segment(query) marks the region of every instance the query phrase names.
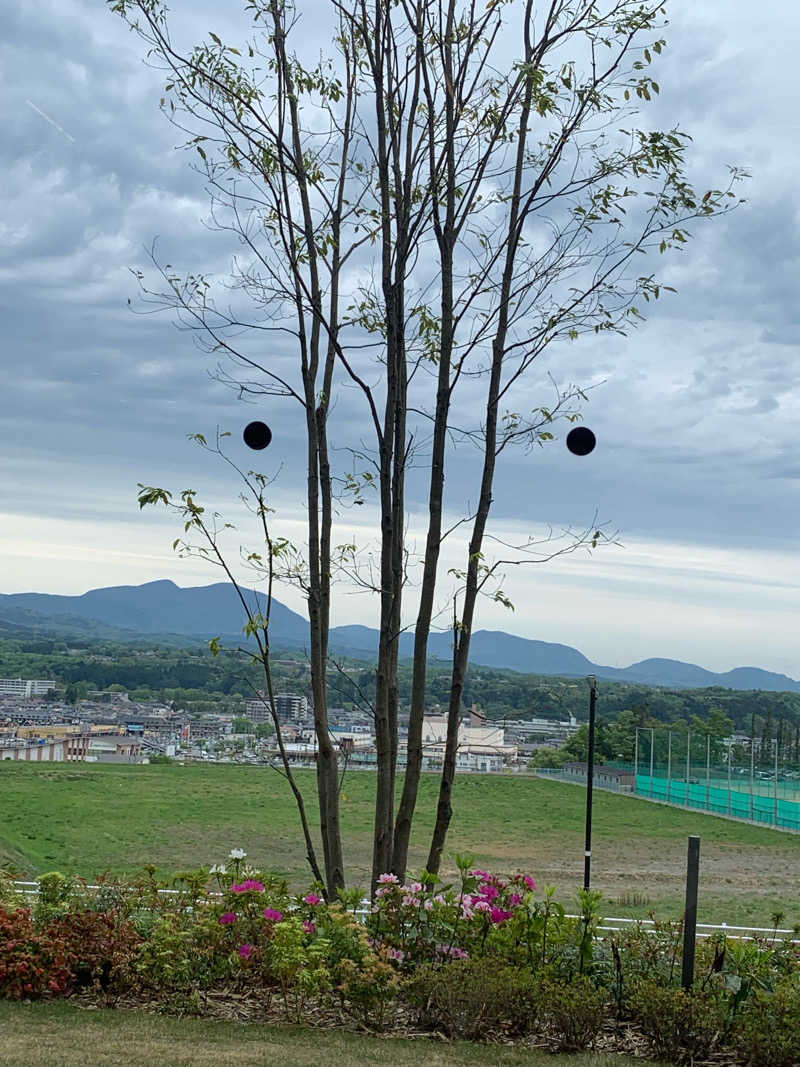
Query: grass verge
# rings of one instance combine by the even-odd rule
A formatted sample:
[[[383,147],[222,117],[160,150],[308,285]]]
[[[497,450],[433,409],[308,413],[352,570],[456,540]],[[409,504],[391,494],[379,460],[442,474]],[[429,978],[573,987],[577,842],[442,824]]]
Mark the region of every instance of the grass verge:
[[[646,1067],[646,1061],[626,1057],[591,1053],[557,1056],[520,1048],[365,1036],[341,1031],[314,1030],[300,1027],[213,1022],[109,1010],[84,1011],[66,1002],[15,1004],[0,1001],[0,1064],[4,1067],[72,1067],[124,1065],[128,1067],[203,1067],[224,1064],[228,1067],[279,1064],[283,1067],[318,1067],[322,1064],[335,1064],[339,1067],[371,1067],[376,1064],[416,1067],[423,1061],[427,1067],[456,1067],[470,1064],[494,1067]]]

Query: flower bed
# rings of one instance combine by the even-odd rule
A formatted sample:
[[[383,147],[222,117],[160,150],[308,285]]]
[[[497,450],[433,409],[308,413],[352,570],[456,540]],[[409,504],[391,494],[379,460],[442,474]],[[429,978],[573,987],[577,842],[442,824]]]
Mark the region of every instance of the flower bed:
[[[226,865],[184,872],[165,883],[152,868],[126,886],[102,882],[94,892],[55,873],[40,879],[40,896],[33,907],[16,898],[9,880],[0,879],[0,996],[9,999],[79,995],[121,998],[180,1011],[209,1012],[214,1001],[247,1005],[246,1017],[279,1016],[295,1022],[349,1023],[375,1030],[421,1028],[470,1039],[510,1038],[570,1050],[597,1046],[647,1052],[676,1063],[696,1061],[713,1053],[719,1062],[789,1066],[800,1062],[800,952],[789,942],[737,942],[720,937],[699,943],[695,988],[680,990],[681,924],[665,923],[598,938],[600,894],[579,892],[577,917],[568,917],[550,889],[539,892],[532,877],[521,872],[504,876],[475,868],[469,858],[459,859],[460,878],[451,886],[422,878],[403,884],[392,874],[382,874],[366,916],[361,915],[362,891],[347,891],[338,902],[327,903],[320,885],[294,895],[283,880],[247,866],[245,853],[235,849]]]

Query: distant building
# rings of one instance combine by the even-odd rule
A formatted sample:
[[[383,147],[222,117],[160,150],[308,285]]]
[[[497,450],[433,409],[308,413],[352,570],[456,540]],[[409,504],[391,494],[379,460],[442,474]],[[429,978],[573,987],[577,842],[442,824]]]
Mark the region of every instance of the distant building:
[[[28,699],[38,696],[42,696],[56,688],[56,682],[53,680],[19,679],[0,679],[0,695],[13,696]]]
[[[635,792],[636,778],[632,771],[622,769],[607,768],[600,764],[593,767],[593,782],[597,787],[606,788],[623,792]],[[565,779],[586,783],[588,779],[587,762],[566,762],[561,769],[561,775]]]
[[[43,762],[63,761],[65,757],[65,741],[52,739],[4,738],[0,740],[0,760],[30,761]]]
[[[488,724],[484,716],[474,708],[470,717],[470,725],[460,724],[458,731],[457,766],[466,770],[497,771],[517,760],[517,746],[506,742],[504,728],[497,724]],[[423,720],[422,741],[424,766],[440,766],[444,758],[447,732],[447,716],[429,716]],[[401,742],[401,762],[405,762],[407,742]]]
[[[278,718],[280,723],[293,722],[302,722],[307,719],[309,712],[308,700],[305,696],[290,694],[277,694],[274,699]],[[245,717],[255,724],[273,721],[266,695],[259,694],[259,698],[246,701],[245,708]]]

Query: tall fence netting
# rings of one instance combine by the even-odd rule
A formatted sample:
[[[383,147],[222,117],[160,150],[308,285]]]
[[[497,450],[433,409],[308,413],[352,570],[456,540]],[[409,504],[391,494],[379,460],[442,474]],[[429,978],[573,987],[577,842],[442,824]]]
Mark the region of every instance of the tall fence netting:
[[[778,740],[760,741],[720,739],[693,732],[639,728],[637,732],[632,787],[636,795],[679,806],[702,810],[786,829],[800,831],[800,762],[796,745],[789,740],[783,744]]]

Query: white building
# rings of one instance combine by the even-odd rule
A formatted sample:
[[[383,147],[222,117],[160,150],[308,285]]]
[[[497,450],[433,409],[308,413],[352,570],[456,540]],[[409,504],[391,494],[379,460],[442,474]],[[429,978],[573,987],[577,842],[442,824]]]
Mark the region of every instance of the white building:
[[[474,709],[469,724],[460,723],[458,732],[457,767],[467,770],[486,771],[497,771],[517,759],[517,745],[506,743],[505,732],[502,726],[487,723]],[[444,757],[447,732],[447,716],[432,716],[424,718],[422,736],[423,758],[428,765],[441,763]]]
[[[43,762],[63,761],[65,757],[65,741],[61,739],[52,739],[5,738],[0,740],[0,760],[30,761]]]
[[[52,680],[19,679],[0,679],[0,695],[6,695],[24,698],[30,698],[43,695],[56,688],[56,682]]]

